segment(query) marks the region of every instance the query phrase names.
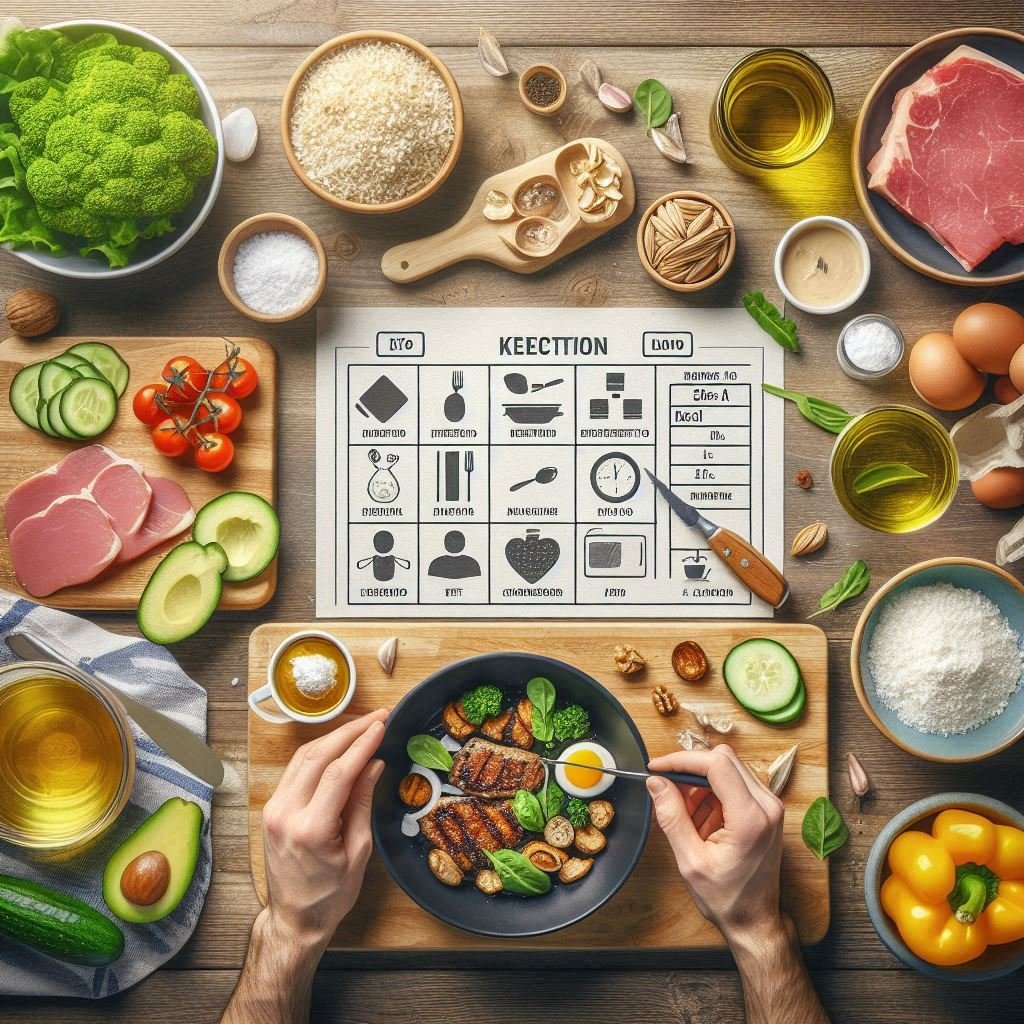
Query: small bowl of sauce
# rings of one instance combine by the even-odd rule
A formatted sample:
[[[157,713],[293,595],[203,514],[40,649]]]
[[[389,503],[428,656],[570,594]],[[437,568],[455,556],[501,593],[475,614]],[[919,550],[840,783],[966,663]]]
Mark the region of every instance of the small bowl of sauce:
[[[291,720],[303,722],[327,721],[341,714],[350,703],[355,692],[356,672],[351,655],[343,643],[326,632],[310,630],[288,636],[278,647],[269,662],[267,683],[249,695],[249,703],[255,713],[269,722],[285,723]],[[261,706],[266,701],[274,702],[285,716],[278,715]]]
[[[785,233],[776,251],[774,265],[777,282],[787,301],[802,311],[815,314],[831,314],[847,309],[863,295],[870,277],[870,254],[865,240],[852,224],[839,218],[828,216],[816,216],[798,222]]]

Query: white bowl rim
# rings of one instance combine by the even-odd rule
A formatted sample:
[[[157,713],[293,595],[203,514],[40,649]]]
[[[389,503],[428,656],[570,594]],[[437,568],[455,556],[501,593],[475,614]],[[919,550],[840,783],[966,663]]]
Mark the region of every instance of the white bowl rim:
[[[40,270],[67,278],[94,281],[103,281],[131,276],[152,268],[175,254],[195,235],[205,222],[215,203],[221,187],[224,169],[224,142],[219,110],[210,91],[193,66],[177,50],[150,33],[126,23],[101,19],[73,19],[42,26],[48,29],[83,28],[107,29],[113,32],[120,30],[145,39],[164,55],[171,55],[190,78],[204,102],[212,112],[213,125],[211,129],[217,141],[218,149],[217,161],[206,200],[192,221],[180,231],[168,246],[144,260],[124,267],[106,269],[92,272],[77,270],[70,266],[62,267],[55,256],[52,263],[44,255],[31,248],[6,250],[12,255]]]
[[[777,283],[787,301],[802,311],[816,315],[827,315],[843,311],[855,304],[864,294],[870,279],[871,269],[871,255],[865,239],[855,225],[845,219],[829,215],[815,215],[796,222],[785,232],[776,249],[774,259],[774,271]],[[817,307],[808,305],[795,298],[785,283],[782,271],[782,257],[791,242],[796,236],[816,224],[828,224],[839,228],[853,239],[862,257],[863,265],[861,280],[857,288],[845,299],[829,306]]]
[[[346,663],[349,674],[349,684],[347,692],[338,706],[319,716],[305,715],[298,717],[286,711],[293,720],[302,723],[316,724],[328,721],[342,714],[352,701],[357,686],[357,675],[355,663],[350,651],[344,642],[323,629],[311,628],[296,631],[283,639],[272,652],[267,669],[267,683],[276,697],[276,670],[282,657],[293,644],[305,639],[321,639],[337,649]]]

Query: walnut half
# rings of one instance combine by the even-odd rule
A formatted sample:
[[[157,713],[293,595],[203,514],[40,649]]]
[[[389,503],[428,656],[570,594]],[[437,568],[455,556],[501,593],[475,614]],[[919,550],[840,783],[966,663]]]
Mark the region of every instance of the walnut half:
[[[616,668],[623,676],[629,676],[641,672],[646,666],[646,662],[642,655],[630,644],[620,644],[615,647],[613,655]]]
[[[659,713],[664,716],[669,716],[675,713],[678,708],[678,703],[674,695],[663,686],[657,686],[652,691],[651,695],[653,704]]]

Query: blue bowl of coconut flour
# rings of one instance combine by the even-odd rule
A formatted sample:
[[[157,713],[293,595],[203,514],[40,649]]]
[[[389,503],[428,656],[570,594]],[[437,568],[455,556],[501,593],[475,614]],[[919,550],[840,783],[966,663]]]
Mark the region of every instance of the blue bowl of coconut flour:
[[[936,762],[961,763],[982,760],[1008,747],[1024,736],[1024,689],[1019,678],[1016,690],[1002,713],[968,732],[945,734],[919,731],[901,720],[879,697],[868,661],[868,651],[882,611],[896,597],[912,588],[944,583],[981,593],[995,604],[1012,628],[1024,639],[1024,586],[1007,572],[987,562],[966,558],[949,557],[927,561],[910,567],[889,580],[874,596],[865,609],[858,623],[851,648],[851,671],[857,695],[866,713],[882,733],[901,748],[919,757]]]

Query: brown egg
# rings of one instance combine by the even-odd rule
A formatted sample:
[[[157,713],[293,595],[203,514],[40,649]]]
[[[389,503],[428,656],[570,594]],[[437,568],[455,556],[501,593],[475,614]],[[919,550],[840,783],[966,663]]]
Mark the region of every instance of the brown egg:
[[[951,334],[932,332],[921,337],[911,349],[909,360],[910,381],[920,398],[933,407],[946,411],[961,410],[973,404],[980,396],[985,386],[986,376],[967,363],[958,350]]]
[[[993,509],[1008,509],[1024,505],[1024,468],[1001,467],[990,471],[971,483],[972,491],[979,502]]]
[[[997,303],[984,302],[972,305],[963,310],[954,323],[952,334],[958,351],[975,369],[998,374],[1007,374],[1011,358],[1024,343],[1024,317],[1014,309]]]
[[[1009,375],[1014,387],[1023,394],[1024,392],[1024,345],[1022,345],[1014,354],[1011,360],[1009,371]]]
[[[997,402],[1004,405],[1008,405],[1015,401],[1020,397],[1022,392],[1017,389],[1009,376],[1005,375],[997,378],[994,384],[993,389],[994,396]]]

